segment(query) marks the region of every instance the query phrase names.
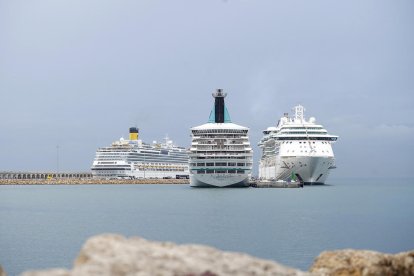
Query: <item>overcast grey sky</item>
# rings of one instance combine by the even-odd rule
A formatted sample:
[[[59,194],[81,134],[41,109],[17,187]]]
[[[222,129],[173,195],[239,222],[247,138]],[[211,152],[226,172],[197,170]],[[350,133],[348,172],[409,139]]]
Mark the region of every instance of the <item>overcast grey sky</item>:
[[[211,92],[218,87],[229,93],[226,102],[233,122],[249,127],[251,141],[254,145],[256,165],[261,153],[256,145],[266,127],[275,125],[280,116],[299,103],[305,106],[307,116],[313,116],[332,133],[341,137],[334,147],[338,169],[332,174],[337,177],[354,176],[411,176],[414,156],[414,1],[283,1],[237,0],[174,1],[42,0],[36,1],[0,0],[0,170],[56,170],[56,146],[60,145],[60,171],[89,170],[97,148],[108,144],[122,136],[127,137],[129,126],[138,125],[141,137],[144,141],[160,140],[167,134],[179,145],[188,147],[190,143],[189,128],[206,122],[213,103]]]

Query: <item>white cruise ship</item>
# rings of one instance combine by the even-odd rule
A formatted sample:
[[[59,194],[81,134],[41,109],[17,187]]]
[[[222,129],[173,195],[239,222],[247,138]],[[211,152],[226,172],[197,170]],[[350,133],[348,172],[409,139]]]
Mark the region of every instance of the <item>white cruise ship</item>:
[[[249,179],[251,175],[252,167],[252,157],[253,153],[248,136],[248,128],[232,123],[228,112],[224,102],[226,95],[220,88],[212,95],[215,99],[214,107],[211,112],[208,123],[195,127],[191,128],[192,143],[190,150],[190,185],[194,187],[236,187],[240,186],[245,187],[249,185]]]
[[[113,142],[111,146],[99,148],[96,153],[91,170],[94,178],[112,179],[119,178],[133,179],[138,178],[189,178],[188,152],[185,148],[175,146],[172,141],[166,138],[164,143],[156,143],[155,141],[151,144],[147,144],[138,139],[139,129],[132,126],[130,129],[130,135],[129,140],[121,139],[117,141]]]
[[[338,136],[328,134],[327,130],[321,125],[315,123],[315,118],[311,117],[307,121],[304,116],[304,106],[299,105],[293,108],[295,113],[293,118],[289,118],[287,113],[279,120],[276,127],[270,127],[263,131],[264,135],[258,145],[262,150],[262,156],[259,165],[259,179],[266,180],[281,180],[298,179],[306,184],[324,184],[331,170],[335,168],[335,162],[332,144],[337,140]]]

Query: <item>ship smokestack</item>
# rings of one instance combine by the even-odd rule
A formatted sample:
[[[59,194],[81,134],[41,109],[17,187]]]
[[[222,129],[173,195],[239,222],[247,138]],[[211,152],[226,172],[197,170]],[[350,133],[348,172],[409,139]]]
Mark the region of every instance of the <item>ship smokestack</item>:
[[[225,119],[225,108],[224,99],[227,95],[227,93],[224,93],[223,94],[222,89],[217,89],[215,93],[212,93],[212,95],[215,99],[215,111],[214,109],[215,115],[215,123],[224,123]]]
[[[129,129],[130,139],[131,140],[138,140],[139,129],[136,127],[132,127]]]

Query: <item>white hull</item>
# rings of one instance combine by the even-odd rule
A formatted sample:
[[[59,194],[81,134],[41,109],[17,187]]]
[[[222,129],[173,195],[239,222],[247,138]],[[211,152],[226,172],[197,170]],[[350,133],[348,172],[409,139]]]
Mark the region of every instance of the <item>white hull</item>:
[[[159,172],[149,171],[145,172],[136,170],[130,170],[128,171],[115,171],[111,172],[111,176],[109,177],[108,178],[107,172],[93,171],[92,170],[92,174],[93,178],[101,179],[114,178],[126,178],[131,179],[152,178],[175,178],[178,176],[187,176],[188,179],[189,172],[187,170],[186,172],[180,171],[171,171]]]
[[[216,175],[202,174],[198,175],[194,174],[190,174],[190,186],[195,187],[230,187],[228,186],[237,187],[245,187],[249,186],[249,175],[244,174],[240,175],[234,175],[226,174]]]
[[[265,180],[281,180],[285,181],[294,178],[306,184],[324,184],[330,172],[335,166],[334,155],[332,145],[338,138],[338,136],[329,134],[327,130],[321,125],[315,123],[316,119],[312,116],[307,121],[304,116],[304,107],[300,105],[294,106],[294,117],[289,117],[287,112],[280,119],[275,127],[269,127],[263,131],[264,136],[258,144],[262,149],[262,155],[259,166],[259,178]]]
[[[126,140],[122,138],[114,142],[109,146],[100,148],[97,150],[95,158],[91,167],[93,178],[104,179],[128,179],[151,178],[189,178],[189,173],[188,154],[185,148],[175,146],[171,140],[165,137],[165,143],[157,143],[154,141],[152,145],[144,143],[142,140],[138,140],[138,130],[135,126],[130,129],[130,140]]]
[[[280,157],[280,156],[276,158],[276,166],[264,166],[260,165],[260,174],[259,174],[262,179],[266,179],[285,180],[290,179],[292,173],[299,176],[305,184],[324,184],[330,172],[330,168],[334,167],[334,158],[321,156],[322,157],[312,156],[288,156]]]
[[[153,178],[189,178],[189,173],[188,164],[178,163],[166,163],[162,165],[157,165],[150,163],[140,163],[130,164],[126,161],[112,161],[113,164],[109,165],[100,166],[99,163],[101,161],[94,161],[92,168],[92,174],[93,178],[102,179],[117,179],[121,178],[130,179]]]
[[[248,136],[249,128],[232,123],[224,102],[226,95],[220,88],[213,95],[215,102],[213,110],[210,113],[208,123],[191,128],[191,134],[192,140],[189,152],[190,162],[190,187],[231,187],[240,186],[244,187],[248,186],[253,164],[253,153]]]

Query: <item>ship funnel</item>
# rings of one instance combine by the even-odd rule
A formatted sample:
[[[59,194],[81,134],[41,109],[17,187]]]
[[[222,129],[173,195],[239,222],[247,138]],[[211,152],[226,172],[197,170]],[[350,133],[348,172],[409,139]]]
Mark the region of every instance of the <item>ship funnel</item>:
[[[130,137],[129,135],[130,140],[138,140],[139,129],[136,127],[131,127],[129,130],[129,131]]]
[[[227,93],[224,93],[222,89],[217,89],[216,92],[212,93],[212,95],[215,99],[214,109],[212,110],[210,115],[209,122],[214,123],[224,123],[231,122],[227,109],[225,106],[224,99],[227,95]]]

